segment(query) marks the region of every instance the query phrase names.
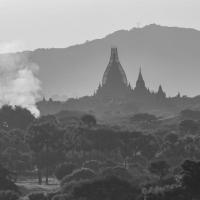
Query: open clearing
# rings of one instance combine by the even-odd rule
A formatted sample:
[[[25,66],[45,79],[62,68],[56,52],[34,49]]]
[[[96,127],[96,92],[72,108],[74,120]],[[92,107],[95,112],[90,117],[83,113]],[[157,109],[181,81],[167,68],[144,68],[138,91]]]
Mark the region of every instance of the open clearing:
[[[25,179],[17,181],[17,184],[20,188],[21,193],[22,191],[23,196],[24,196],[30,193],[37,192],[44,192],[44,193],[56,191],[59,187],[59,184],[56,179],[52,178],[49,179],[49,183],[47,186],[44,181],[42,185],[40,185],[38,184],[38,180],[36,179]]]

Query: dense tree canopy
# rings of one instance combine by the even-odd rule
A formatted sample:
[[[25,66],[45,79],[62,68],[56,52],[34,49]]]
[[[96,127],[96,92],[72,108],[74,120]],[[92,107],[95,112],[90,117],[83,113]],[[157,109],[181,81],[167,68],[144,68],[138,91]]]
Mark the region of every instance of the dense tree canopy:
[[[87,114],[86,114],[81,117],[81,121],[85,124],[90,127],[96,125],[97,121],[96,123],[96,119],[93,115]]]
[[[16,176],[11,176],[7,180],[2,174],[1,180],[3,180],[1,187],[8,180],[15,190],[15,178],[23,176],[31,176],[35,178],[37,174],[40,181],[43,175],[46,177],[46,183],[48,183],[48,177],[57,178],[61,183],[61,187],[58,192],[65,200],[79,200],[82,194],[86,200],[94,199],[101,200],[102,198],[113,199],[123,198],[127,199],[141,196],[141,199],[166,200],[191,200],[193,197],[199,199],[199,180],[200,140],[199,131],[200,123],[196,116],[191,119],[186,117],[160,120],[146,114],[140,114],[136,115],[136,121],[130,121],[130,116],[122,125],[112,126],[110,122],[107,124],[96,124],[96,119],[93,115],[87,116],[74,112],[70,119],[70,112],[67,111],[58,115],[50,115],[41,117],[36,119],[27,111],[20,108],[13,109],[9,106],[1,108],[0,113],[1,124],[0,131],[0,161],[4,169],[15,172]],[[31,196],[38,199],[38,195],[47,200],[46,194],[33,194]],[[0,195],[15,195],[8,192]],[[145,126],[148,124],[154,124],[154,126]],[[100,194],[95,196],[95,191]],[[131,183],[137,183],[136,187]],[[6,186],[5,189],[13,189]],[[182,166],[181,163],[187,159]],[[98,185],[102,190],[96,188]],[[10,113],[14,113],[13,117]],[[119,190],[123,194],[119,194]],[[111,192],[111,185],[113,189]]]
[[[12,190],[18,192],[18,188],[15,183],[14,180],[15,182],[15,174],[11,172],[5,168],[1,165],[0,166],[0,190]]]
[[[155,161],[151,163],[149,167],[149,171],[154,174],[158,175],[160,180],[169,173],[170,166],[169,165],[166,161],[162,160],[158,161]]]
[[[43,168],[47,169],[46,170],[46,183],[48,183],[49,169],[49,167],[57,166],[55,165],[60,162],[59,161],[63,159],[64,153],[63,155],[64,149],[64,130],[60,128],[56,124],[51,121],[49,121],[41,120],[41,122],[39,121],[31,126],[30,127],[26,139],[31,149],[34,153],[35,159],[35,163],[37,166],[38,171],[39,171]],[[40,178],[39,177],[39,182],[41,182]]]
[[[179,127],[180,125],[180,131],[181,131],[186,134],[195,134],[199,129],[199,125],[196,121],[192,120],[184,120],[180,123]]]
[[[131,121],[136,122],[150,122],[158,120],[156,119],[158,118],[154,115],[146,113],[137,113],[139,114],[135,114],[132,118],[131,116]]]
[[[14,129],[12,128],[26,129],[35,119],[31,112],[24,108],[22,108],[18,106],[13,107],[6,105],[0,109],[0,122],[1,128],[6,129]]]
[[[185,119],[196,120],[200,120],[200,111],[192,110],[186,109],[188,110],[185,110],[181,111],[180,115],[182,119],[187,120]]]
[[[108,177],[97,179],[95,179],[90,181],[80,182],[81,183],[76,185],[72,188],[71,195],[72,199],[80,199],[80,198],[88,200],[100,200],[104,199],[115,200],[132,200],[137,199],[140,193],[140,189],[133,185],[129,182],[118,178],[113,176],[109,177]]]

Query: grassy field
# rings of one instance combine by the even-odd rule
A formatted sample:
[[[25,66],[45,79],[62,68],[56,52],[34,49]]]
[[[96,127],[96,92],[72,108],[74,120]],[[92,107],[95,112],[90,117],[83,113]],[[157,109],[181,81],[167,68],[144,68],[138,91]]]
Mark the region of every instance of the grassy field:
[[[22,179],[17,181],[17,185],[19,186],[20,190],[21,191],[23,196],[25,196],[30,193],[37,192],[44,192],[44,193],[56,191],[59,187],[59,184],[56,179],[52,178],[49,179],[49,184],[47,185],[44,183],[41,185],[38,184],[38,180],[36,179]]]

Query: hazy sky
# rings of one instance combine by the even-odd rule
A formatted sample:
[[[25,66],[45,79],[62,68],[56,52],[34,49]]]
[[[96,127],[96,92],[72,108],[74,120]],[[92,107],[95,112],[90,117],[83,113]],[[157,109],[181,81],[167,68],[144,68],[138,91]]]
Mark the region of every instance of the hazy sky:
[[[143,26],[147,24],[154,23],[171,26],[190,27],[200,29],[200,0],[0,0],[0,52],[14,51],[27,49],[59,47],[65,47],[74,44],[80,43],[97,38],[100,38],[114,31],[121,29],[130,29],[136,26]]]

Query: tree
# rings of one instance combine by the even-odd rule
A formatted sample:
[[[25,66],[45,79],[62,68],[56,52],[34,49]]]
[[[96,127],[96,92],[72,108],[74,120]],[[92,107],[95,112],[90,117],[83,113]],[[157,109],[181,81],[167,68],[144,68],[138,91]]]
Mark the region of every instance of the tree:
[[[0,123],[1,128],[6,129],[14,129],[12,128],[26,129],[35,119],[35,118],[31,113],[30,111],[24,108],[22,108],[18,106],[13,107],[6,105],[0,109],[0,119],[1,125]]]
[[[19,200],[20,199],[19,194],[19,193],[9,190],[2,190],[4,191],[0,191],[0,199],[3,200]]]
[[[103,128],[105,127],[101,128],[94,129],[86,128],[81,128],[78,134],[77,135],[75,145],[76,150],[85,152],[88,151],[95,150],[105,154],[111,154],[114,150],[119,149],[120,145],[120,141],[119,136],[117,132],[109,128]]]
[[[149,170],[150,172],[159,176],[160,182],[164,177],[165,176],[169,173],[169,171],[170,167],[166,161],[162,160],[163,161],[156,161],[151,163],[149,167]]]
[[[125,180],[112,176],[110,177],[105,177],[97,179],[88,180],[77,183],[73,186],[70,193],[72,197],[72,199],[78,199],[97,200],[101,200],[105,199],[114,200],[133,200],[138,198],[138,197],[141,193],[140,189],[136,186]],[[65,190],[63,187],[63,191],[65,192]],[[66,199],[68,198],[64,198],[62,199]]]
[[[177,143],[179,138],[177,134],[173,133],[168,133],[170,134],[167,134],[165,138],[165,142],[166,142],[171,146],[172,144],[172,146],[176,144],[174,143]]]
[[[55,175],[58,180],[60,180],[65,177],[65,176],[70,174],[75,170],[76,166],[74,164],[70,163],[62,163],[64,164],[60,164],[59,167],[58,165],[55,171]]]
[[[41,183],[41,170],[44,166],[46,173],[46,184],[48,184],[49,168],[54,166],[62,160],[64,156],[64,130],[60,128],[59,128],[58,124],[46,121],[41,121],[43,122],[38,122],[30,126],[27,137],[27,141],[31,149],[34,153],[35,158],[35,162],[37,166],[38,172],[38,178],[40,185]]]
[[[45,194],[43,193],[35,192],[37,193],[32,193],[28,195],[28,199],[31,200],[48,200]]]
[[[178,165],[181,163],[185,156],[186,150],[185,141],[176,134],[174,133],[170,133],[166,135],[163,142],[164,142],[161,148],[161,151],[159,156],[167,160],[168,163],[173,166]]]
[[[18,188],[15,183],[15,174],[11,172],[5,168],[1,165],[0,166],[0,190],[11,190],[17,192],[18,192]]]
[[[83,163],[83,168],[88,168],[96,172],[100,172],[99,171],[102,165],[102,162],[101,162],[97,160],[89,160]]]
[[[82,116],[81,119],[82,122],[89,127],[94,126],[95,126],[97,122],[96,123],[96,119],[93,115],[87,114],[86,114]]]
[[[200,111],[196,111],[187,109],[182,111],[181,111],[180,115],[182,119],[187,120],[185,119],[196,120],[200,120]]]
[[[197,149],[195,144],[196,138],[194,136],[188,135],[184,137],[183,136],[182,140],[181,140],[184,146],[184,151],[186,151],[182,153],[185,153],[185,157],[189,157],[191,160],[195,160],[196,154],[200,153],[199,152],[198,149]]]
[[[146,200],[192,200],[183,187],[182,187],[178,185],[169,185],[171,186],[167,186],[159,188],[160,187],[151,188],[146,192],[145,197],[141,200],[145,199]]]
[[[156,153],[160,150],[160,146],[157,140],[154,136],[149,134],[150,135],[142,135],[137,139],[136,139],[135,143],[138,143],[139,150],[141,155],[145,157],[148,163],[155,157]]]
[[[61,183],[62,187],[63,185],[72,181],[78,181],[83,180],[92,179],[96,177],[96,173],[92,170],[87,168],[82,168],[80,169],[79,169],[75,171],[71,174],[67,175],[62,179]]]
[[[157,117],[154,115],[146,113],[137,113],[139,114],[135,114],[132,118],[131,116],[131,121],[136,122],[150,122],[157,121]]]
[[[183,120],[180,124],[179,126],[180,130],[181,131],[186,134],[194,134],[198,131],[199,127],[199,125],[193,120]]]
[[[119,133],[120,137],[120,150],[121,154],[124,159],[124,165],[126,169],[127,167],[128,162],[127,164],[127,162],[128,158],[132,157],[133,153],[133,149],[134,143],[135,140],[143,134],[139,132],[125,132],[123,131]]]
[[[30,169],[31,164],[30,161],[31,154],[28,145],[25,141],[25,131],[18,129],[14,129],[7,131],[5,134],[7,138],[7,141],[4,141],[6,146],[3,148],[1,152],[2,152],[1,157],[2,157],[2,161],[7,168],[12,171],[14,171],[18,173],[22,173],[23,170]]]
[[[118,166],[114,167],[108,167],[103,170],[102,169],[101,175],[106,177],[109,176],[114,176],[119,178],[122,179],[131,181],[133,178],[131,174],[126,168]]]
[[[200,195],[200,162],[190,161],[191,160],[186,160],[181,166],[183,171],[182,172],[182,177],[181,182],[182,180],[182,185],[187,189],[189,193],[193,195],[193,196]]]

